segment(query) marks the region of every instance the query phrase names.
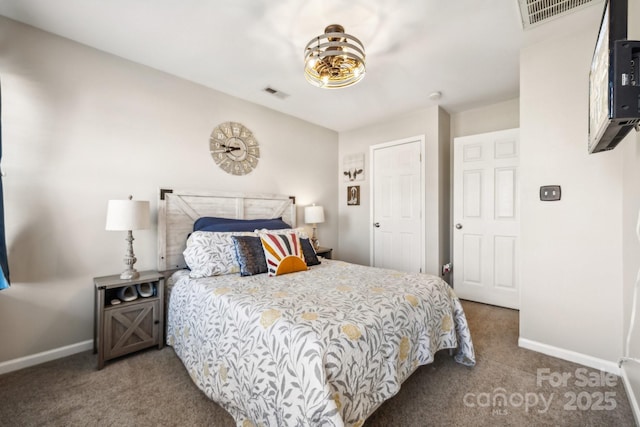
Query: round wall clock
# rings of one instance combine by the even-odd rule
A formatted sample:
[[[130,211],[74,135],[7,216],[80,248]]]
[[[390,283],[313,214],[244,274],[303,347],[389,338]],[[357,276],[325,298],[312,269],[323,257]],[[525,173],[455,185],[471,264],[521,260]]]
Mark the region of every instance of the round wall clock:
[[[251,131],[241,124],[236,122],[225,122],[215,127],[212,132],[210,138],[210,150],[212,158],[219,167],[228,173],[235,175],[242,175],[250,173],[258,164],[259,154],[259,146]]]

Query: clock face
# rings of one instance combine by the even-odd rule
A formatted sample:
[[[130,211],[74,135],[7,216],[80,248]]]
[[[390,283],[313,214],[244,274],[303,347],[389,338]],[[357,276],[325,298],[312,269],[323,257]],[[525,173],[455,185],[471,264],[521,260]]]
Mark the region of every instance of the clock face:
[[[242,175],[247,174],[253,170],[257,165],[259,157],[259,146],[251,131],[241,124],[234,122],[225,122],[214,128],[210,137],[210,148],[211,156],[218,166],[228,173],[235,175]]]

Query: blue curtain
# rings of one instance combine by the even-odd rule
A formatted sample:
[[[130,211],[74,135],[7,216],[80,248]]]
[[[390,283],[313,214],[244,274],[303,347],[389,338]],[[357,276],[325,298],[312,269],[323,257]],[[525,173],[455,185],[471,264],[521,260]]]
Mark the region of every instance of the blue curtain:
[[[2,179],[1,172],[0,174],[0,274],[0,290],[5,289],[9,287],[9,272],[7,252],[4,221],[4,209],[3,196]],[[0,86],[0,163],[2,156],[2,135],[1,112],[1,84]]]

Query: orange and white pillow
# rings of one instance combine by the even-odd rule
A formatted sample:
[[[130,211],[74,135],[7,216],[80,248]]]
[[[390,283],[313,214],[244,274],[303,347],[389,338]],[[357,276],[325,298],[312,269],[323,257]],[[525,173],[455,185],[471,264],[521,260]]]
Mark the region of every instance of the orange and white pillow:
[[[259,234],[264,252],[269,276],[275,276],[300,271],[304,271],[308,269],[303,252],[298,234],[294,232],[284,233],[270,233],[260,232]]]

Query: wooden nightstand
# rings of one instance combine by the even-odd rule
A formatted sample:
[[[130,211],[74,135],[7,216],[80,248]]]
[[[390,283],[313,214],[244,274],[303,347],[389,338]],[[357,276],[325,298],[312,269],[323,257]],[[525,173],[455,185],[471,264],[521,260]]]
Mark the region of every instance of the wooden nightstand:
[[[164,275],[155,271],[140,272],[140,277],[136,279],[124,280],[118,275],[107,276],[94,278],[95,290],[94,347],[94,353],[98,353],[98,369],[103,369],[104,361],[156,345],[161,349],[164,345]],[[136,299],[112,305],[112,301],[118,298],[120,290],[129,287],[124,297],[137,295]],[[141,293],[150,296],[141,297],[136,288],[139,284]]]
[[[316,254],[319,256],[329,259],[332,259],[332,248],[320,247],[318,247],[317,251],[316,249]]]

